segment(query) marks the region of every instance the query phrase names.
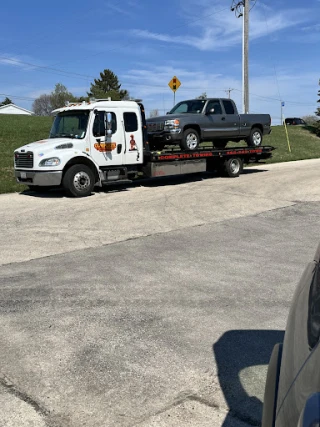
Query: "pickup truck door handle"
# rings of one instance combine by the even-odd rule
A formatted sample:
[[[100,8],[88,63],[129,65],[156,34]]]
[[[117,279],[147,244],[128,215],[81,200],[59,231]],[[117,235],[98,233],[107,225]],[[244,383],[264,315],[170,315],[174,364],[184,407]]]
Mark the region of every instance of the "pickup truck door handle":
[[[221,120],[225,120],[227,118],[223,117],[222,116]]]
[[[117,153],[120,154],[122,150],[122,144],[118,144],[117,147]]]

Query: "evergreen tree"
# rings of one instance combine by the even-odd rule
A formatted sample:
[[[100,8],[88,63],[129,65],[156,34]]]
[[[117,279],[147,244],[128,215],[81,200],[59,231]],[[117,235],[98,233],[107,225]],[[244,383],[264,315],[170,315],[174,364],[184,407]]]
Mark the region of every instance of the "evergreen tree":
[[[128,90],[122,90],[117,76],[109,69],[105,69],[104,71],[100,73],[100,79],[94,79],[94,83],[91,84],[90,91],[88,94],[89,97],[93,97],[97,99],[106,98],[110,97],[113,100],[119,100],[128,99],[129,95]]]
[[[0,106],[8,105],[9,104],[13,104],[13,101],[7,97],[6,97],[3,102],[0,103]]]

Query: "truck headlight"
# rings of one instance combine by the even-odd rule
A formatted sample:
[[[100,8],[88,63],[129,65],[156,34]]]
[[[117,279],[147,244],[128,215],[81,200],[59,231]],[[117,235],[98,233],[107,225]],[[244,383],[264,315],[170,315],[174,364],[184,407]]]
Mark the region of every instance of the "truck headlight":
[[[170,120],[166,120],[165,122],[165,126],[171,127],[175,128],[173,127],[179,127],[180,123],[181,122],[177,119],[172,119]]]
[[[60,159],[56,157],[51,157],[53,158],[43,159],[39,164],[39,166],[45,167],[52,166],[56,166],[60,165]]]
[[[164,130],[170,130],[170,131],[179,129],[180,121],[177,119],[172,119],[170,120],[166,120],[165,123]]]

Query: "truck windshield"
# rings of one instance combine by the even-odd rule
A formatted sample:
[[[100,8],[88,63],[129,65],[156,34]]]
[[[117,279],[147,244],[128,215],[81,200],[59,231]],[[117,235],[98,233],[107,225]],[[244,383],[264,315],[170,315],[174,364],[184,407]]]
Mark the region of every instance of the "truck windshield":
[[[168,113],[170,114],[185,113],[189,113],[200,114],[202,111],[206,102],[206,100],[200,100],[196,99],[196,100],[183,101],[174,106],[172,110]]]
[[[72,138],[83,139],[86,133],[89,115],[89,111],[66,111],[58,114],[55,118],[48,138]]]

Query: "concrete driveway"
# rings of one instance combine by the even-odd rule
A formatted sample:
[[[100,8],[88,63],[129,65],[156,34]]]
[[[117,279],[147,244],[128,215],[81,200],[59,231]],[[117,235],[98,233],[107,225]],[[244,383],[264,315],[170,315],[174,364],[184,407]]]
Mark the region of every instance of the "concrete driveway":
[[[110,191],[101,191],[88,199],[68,199],[58,192],[42,198],[31,193],[0,196],[1,239],[0,252],[0,426],[179,426],[236,426],[259,425],[267,363],[274,344],[282,339],[293,290],[305,265],[311,258],[319,241],[320,178],[319,174],[320,160],[254,167],[237,179],[209,178],[163,180]]]

